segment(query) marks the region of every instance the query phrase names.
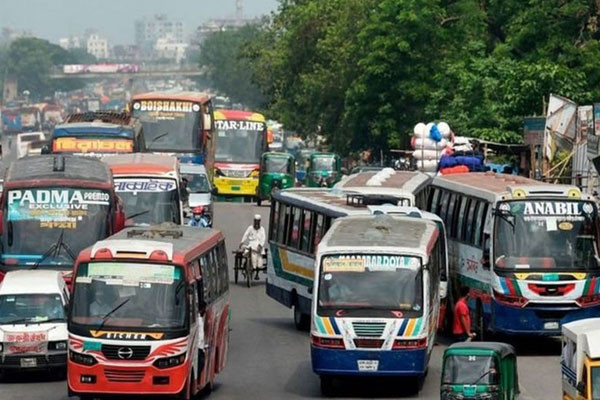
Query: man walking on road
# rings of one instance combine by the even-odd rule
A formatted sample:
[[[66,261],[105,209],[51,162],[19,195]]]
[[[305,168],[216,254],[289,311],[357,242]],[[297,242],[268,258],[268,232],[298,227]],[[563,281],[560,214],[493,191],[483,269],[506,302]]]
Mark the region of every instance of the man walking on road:
[[[471,321],[467,301],[469,292],[469,288],[461,285],[460,292],[460,297],[456,303],[454,310],[453,333],[455,337],[459,341],[466,341],[467,339],[471,339],[476,336],[471,330]]]

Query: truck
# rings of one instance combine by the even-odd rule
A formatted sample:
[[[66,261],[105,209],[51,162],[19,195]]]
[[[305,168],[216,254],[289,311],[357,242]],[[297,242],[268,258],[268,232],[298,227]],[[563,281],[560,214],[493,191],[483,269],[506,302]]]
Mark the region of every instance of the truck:
[[[600,318],[589,318],[568,323],[562,325],[561,375],[564,400],[590,400],[600,398]]]

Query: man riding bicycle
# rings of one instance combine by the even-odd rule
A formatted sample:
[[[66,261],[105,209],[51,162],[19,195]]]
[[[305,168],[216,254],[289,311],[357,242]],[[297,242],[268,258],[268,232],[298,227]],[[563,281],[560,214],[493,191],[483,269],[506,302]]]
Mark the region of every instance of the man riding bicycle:
[[[255,280],[259,280],[258,270],[262,265],[262,255],[266,238],[265,230],[261,225],[261,215],[255,214],[253,224],[248,227],[244,234],[240,244],[240,248],[243,249],[243,255],[251,261],[253,269],[256,273]]]

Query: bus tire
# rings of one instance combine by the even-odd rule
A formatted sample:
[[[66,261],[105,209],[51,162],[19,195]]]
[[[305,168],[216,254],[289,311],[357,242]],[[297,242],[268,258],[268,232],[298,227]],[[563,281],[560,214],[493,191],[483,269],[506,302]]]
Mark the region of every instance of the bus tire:
[[[483,306],[481,301],[477,301],[474,319],[475,325],[474,333],[476,334],[475,340],[480,341],[484,341],[486,336],[486,332],[484,322],[484,317]]]
[[[334,377],[327,375],[321,375],[320,378],[320,388],[322,395],[326,397],[330,397],[334,396],[335,393],[334,388]]]
[[[293,313],[294,323],[297,330],[302,331],[308,331],[310,328],[310,316],[307,314],[301,312],[298,305],[296,303],[293,307]]]

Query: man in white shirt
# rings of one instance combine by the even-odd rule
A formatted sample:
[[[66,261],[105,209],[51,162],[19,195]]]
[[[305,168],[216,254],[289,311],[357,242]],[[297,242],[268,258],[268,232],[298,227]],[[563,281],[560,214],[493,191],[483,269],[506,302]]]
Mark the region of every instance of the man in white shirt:
[[[240,246],[244,251],[244,256],[250,255],[253,268],[255,270],[262,266],[262,254],[265,244],[266,235],[264,229],[261,225],[261,216],[257,213],[254,217],[253,225],[249,226],[245,232],[241,241]],[[258,280],[258,270],[256,273],[255,280]]]

